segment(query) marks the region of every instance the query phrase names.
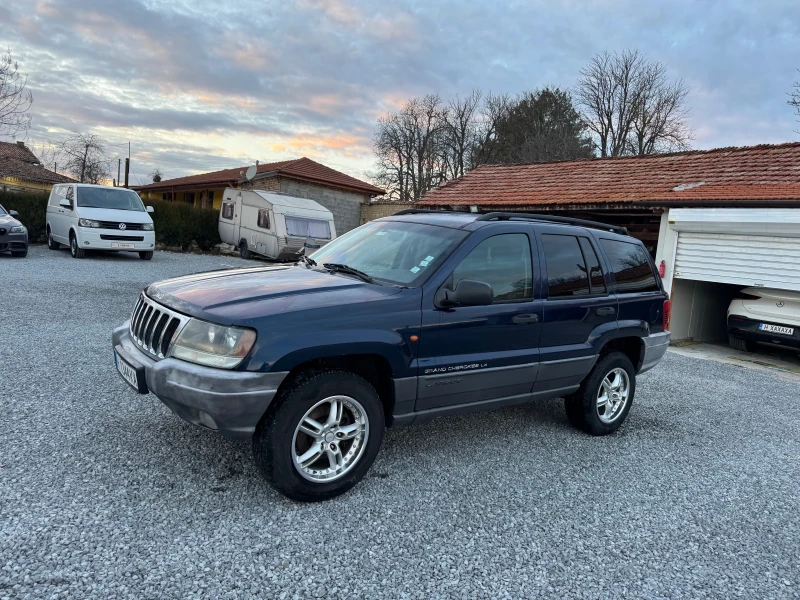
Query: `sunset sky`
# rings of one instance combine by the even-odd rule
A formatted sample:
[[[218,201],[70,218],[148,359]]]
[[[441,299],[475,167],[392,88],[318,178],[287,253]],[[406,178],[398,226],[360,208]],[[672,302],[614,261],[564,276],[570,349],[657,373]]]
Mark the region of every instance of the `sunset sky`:
[[[0,44],[10,47],[34,92],[33,123],[26,139],[35,148],[62,140],[69,130],[97,133],[113,144],[132,144],[132,183],[142,183],[156,166],[169,178],[247,164],[307,156],[363,179],[372,168],[372,133],[376,120],[411,96],[436,93],[447,99],[475,88],[512,93],[548,85],[573,87],[580,69],[599,51],[635,48],[668,65],[671,77],[682,77],[692,89],[688,99],[697,148],[784,142],[800,139],[800,124],[786,101],[800,66],[800,3],[793,1],[758,1],[547,0],[522,2],[466,1],[301,0],[238,2],[135,0],[0,0]],[[114,157],[127,155],[127,145],[109,147]]]

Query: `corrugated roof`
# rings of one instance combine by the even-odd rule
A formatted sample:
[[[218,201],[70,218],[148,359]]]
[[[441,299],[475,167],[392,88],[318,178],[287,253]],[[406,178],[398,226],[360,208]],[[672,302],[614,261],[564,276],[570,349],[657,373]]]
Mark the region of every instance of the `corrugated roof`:
[[[13,177],[29,181],[48,183],[60,183],[75,182],[72,178],[56,173],[45,168],[41,165],[38,159],[26,145],[13,142],[0,142],[0,176]]]
[[[420,202],[420,206],[541,206],[603,204],[626,204],[642,202],[690,203],[708,200],[729,201],[734,204],[736,200],[800,200],[800,142],[777,145],[762,145],[633,157],[609,158],[534,164],[484,165],[429,192]]]
[[[297,159],[262,164],[258,165],[257,174],[265,174],[269,173],[330,186],[345,188],[363,192],[372,195],[384,195],[384,190],[304,157]],[[226,185],[236,182],[241,178],[248,167],[244,166],[237,168],[224,170],[166,180],[142,186],[133,187],[136,191],[145,190],[169,190],[174,187],[203,184],[219,184]]]

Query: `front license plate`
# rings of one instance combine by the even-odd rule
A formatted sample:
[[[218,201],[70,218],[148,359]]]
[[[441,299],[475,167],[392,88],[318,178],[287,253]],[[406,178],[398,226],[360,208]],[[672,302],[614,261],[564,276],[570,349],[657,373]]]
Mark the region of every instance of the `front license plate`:
[[[137,370],[123,359],[115,352],[114,354],[117,370],[125,381],[138,392],[142,393],[142,386],[140,386]]]
[[[794,335],[794,328],[773,325],[767,324],[760,324],[759,329],[764,332],[775,333],[785,335]]]
[[[132,243],[122,243],[112,242],[111,246],[112,248],[127,249],[132,249],[136,246]]]

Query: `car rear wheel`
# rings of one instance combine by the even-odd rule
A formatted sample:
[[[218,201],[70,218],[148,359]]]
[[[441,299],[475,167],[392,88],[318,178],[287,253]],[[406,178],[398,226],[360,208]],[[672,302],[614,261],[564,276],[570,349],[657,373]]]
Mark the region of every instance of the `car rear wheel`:
[[[71,232],[70,237],[70,252],[72,257],[77,259],[81,259],[85,257],[85,250],[79,247],[75,234]]]
[[[51,230],[50,230],[48,226],[47,234],[48,238],[47,242],[48,244],[48,248],[51,250],[57,250],[60,248],[61,244],[55,241],[53,238]]]
[[[754,343],[745,339],[737,337],[733,335],[729,335],[729,344],[731,348],[741,351],[748,352],[754,352]]]
[[[601,357],[575,394],[565,399],[565,406],[568,418],[572,425],[592,435],[608,435],[619,428],[629,413],[635,395],[635,374],[633,366],[628,356],[621,352],[612,352]]]
[[[309,502],[326,500],[344,493],[357,484],[370,468],[379,450],[384,432],[384,417],[382,405],[377,393],[370,383],[351,372],[336,370],[310,371],[299,376],[283,391],[257,427],[253,439],[253,450],[256,463],[265,478],[279,491],[291,499]]]
[[[140,259],[145,260],[151,260],[153,256],[153,251],[142,251],[138,253]]]
[[[246,240],[244,240],[244,239],[240,241],[239,250],[240,248],[240,255],[242,259],[249,259],[250,257],[250,253]]]

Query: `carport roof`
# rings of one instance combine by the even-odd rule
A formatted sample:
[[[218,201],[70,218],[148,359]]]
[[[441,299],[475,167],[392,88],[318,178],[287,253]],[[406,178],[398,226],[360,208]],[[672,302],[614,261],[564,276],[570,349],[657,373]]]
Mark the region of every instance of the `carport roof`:
[[[718,205],[728,206],[777,205],[800,205],[800,142],[776,145],[762,145],[653,155],[642,157],[620,157],[532,164],[482,165],[460,178],[449,181],[425,195],[419,205],[426,206],[532,207],[556,208],[579,207],[671,206]]]

